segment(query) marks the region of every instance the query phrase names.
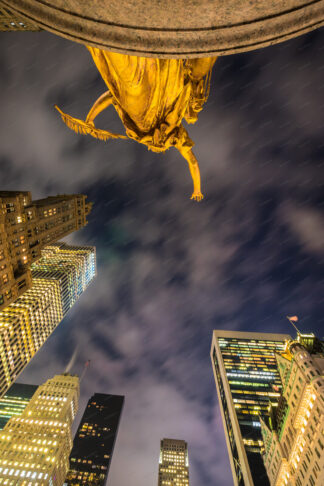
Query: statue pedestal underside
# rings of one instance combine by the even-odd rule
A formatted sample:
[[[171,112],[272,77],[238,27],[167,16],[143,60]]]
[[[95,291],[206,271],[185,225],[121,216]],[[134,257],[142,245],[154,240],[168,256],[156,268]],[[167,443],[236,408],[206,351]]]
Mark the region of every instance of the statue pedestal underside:
[[[125,54],[164,58],[192,58],[225,55],[257,49],[281,42],[318,28],[324,24],[324,0],[242,0],[90,0],[15,0],[0,0],[0,5],[11,10],[17,16],[37,24],[40,28],[82,44]]]

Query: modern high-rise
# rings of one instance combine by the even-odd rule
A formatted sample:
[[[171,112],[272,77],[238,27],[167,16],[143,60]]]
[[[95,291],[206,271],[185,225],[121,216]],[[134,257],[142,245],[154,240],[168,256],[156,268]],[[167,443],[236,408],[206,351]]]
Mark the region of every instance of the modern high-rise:
[[[69,456],[72,446],[71,426],[77,412],[79,395],[79,377],[67,374],[55,376],[39,387],[20,417],[11,418],[4,428],[0,433],[0,484],[11,486],[62,486],[69,466]]]
[[[189,471],[188,448],[187,444],[184,440],[168,439],[166,438],[161,440],[160,447],[159,469],[158,486],[189,486]]]
[[[95,247],[70,247],[65,244],[59,244],[44,250],[41,260],[33,265],[33,286],[0,313],[0,397],[4,394],[65,316],[69,309],[94,277],[96,272]]]
[[[2,430],[10,418],[20,416],[23,412],[32,397],[37,389],[37,386],[28,384],[14,383],[6,393],[0,400],[0,430]]]
[[[35,23],[30,20],[18,16],[7,8],[0,6],[0,32],[3,31],[37,31],[41,30]]]
[[[312,334],[307,335],[298,333],[297,339],[288,341],[283,353],[277,355],[278,367],[282,382],[282,392],[278,407],[271,410],[271,415],[261,420],[261,428],[265,449],[263,457],[271,486],[320,486],[324,484],[324,345]]]
[[[32,281],[30,265],[41,257],[41,250],[71,233],[83,227],[87,224],[86,216],[91,212],[91,203],[86,203],[86,196],[80,194],[74,195],[59,195],[39,200],[32,201],[31,192],[19,191],[0,191],[0,310],[2,310],[15,300],[31,287]]]
[[[59,242],[44,248],[41,253],[41,258],[31,266],[33,282],[37,279],[55,280],[60,282],[60,289],[63,315],[69,310],[87,287],[96,274],[96,256],[95,247],[89,246],[74,246]]]
[[[104,486],[106,483],[111,462],[119,425],[121,415],[124,403],[124,396],[102,394],[96,393],[89,400],[73,442],[73,448],[70,457],[70,469],[68,473],[64,484],[71,486]]]
[[[261,454],[263,447],[260,420],[260,416],[269,414],[268,407],[271,402],[275,408],[279,400],[281,384],[275,353],[282,352],[289,335],[247,332],[214,330],[211,349],[211,357],[221,413],[223,421],[228,452],[235,486],[269,486],[269,483]]]

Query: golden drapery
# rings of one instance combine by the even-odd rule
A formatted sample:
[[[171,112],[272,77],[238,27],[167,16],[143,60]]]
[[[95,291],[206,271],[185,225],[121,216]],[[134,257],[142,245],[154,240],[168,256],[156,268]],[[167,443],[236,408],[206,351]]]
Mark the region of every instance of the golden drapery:
[[[178,59],[162,59],[131,56],[107,51],[92,47],[88,47],[94,61],[108,89],[92,106],[85,121],[79,120],[65,114],[58,108],[63,120],[69,127],[77,132],[90,135],[105,140],[109,138],[130,138],[146,145],[151,151],[162,152],[173,146],[179,151],[188,162],[194,185],[192,198],[199,201],[203,198],[200,187],[200,176],[198,163],[192,151],[193,142],[182,124],[183,118],[189,123],[194,123],[208,97],[211,71],[216,58],[203,58],[186,60]],[[124,125],[126,131],[126,135],[113,134],[109,131],[98,129],[94,126],[94,118],[112,103]]]

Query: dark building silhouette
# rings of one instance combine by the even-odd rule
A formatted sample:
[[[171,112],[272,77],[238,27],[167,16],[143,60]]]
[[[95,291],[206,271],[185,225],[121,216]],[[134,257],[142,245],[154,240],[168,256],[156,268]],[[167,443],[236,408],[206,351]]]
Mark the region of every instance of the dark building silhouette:
[[[89,400],[78,429],[74,439],[73,448],[70,457],[70,469],[68,473],[64,484],[71,486],[79,486],[83,485],[92,486],[104,486],[107,479],[117,433],[121,414],[124,402],[124,396],[102,394],[96,393]]]

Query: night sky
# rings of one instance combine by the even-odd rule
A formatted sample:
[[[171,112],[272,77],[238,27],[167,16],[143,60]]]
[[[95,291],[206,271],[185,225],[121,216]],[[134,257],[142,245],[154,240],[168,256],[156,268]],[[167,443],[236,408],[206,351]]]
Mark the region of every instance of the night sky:
[[[91,366],[82,383],[80,411],[93,392],[125,394],[125,406],[110,472],[109,486],[151,486],[157,483],[160,438],[167,437],[187,440],[189,446],[190,486],[231,486],[232,480],[209,355],[213,329],[290,333],[292,329],[284,316],[297,313],[302,331],[313,331],[322,337],[324,320],[323,289],[324,219],[323,215],[324,143],[324,29],[278,45],[257,51],[220,58],[215,64],[209,100],[195,125],[188,128],[200,166],[204,199],[201,203],[191,202],[192,184],[187,164],[174,149],[159,155],[132,141],[114,140],[105,142],[75,134],[64,125],[53,106],[57,103],[67,114],[84,119],[91,105],[106,89],[86,48],[46,33],[0,33],[0,56],[1,130],[0,137],[0,173],[2,190],[31,190],[34,199],[60,193],[85,193],[94,204],[87,227],[68,238],[68,243],[96,245],[98,275],[77,303],[20,377],[21,382],[39,384],[64,370],[73,355],[73,371],[81,374],[84,361],[91,359]],[[112,106],[96,120],[97,127],[118,132],[124,130]]]

